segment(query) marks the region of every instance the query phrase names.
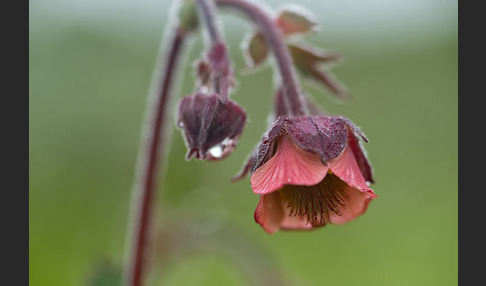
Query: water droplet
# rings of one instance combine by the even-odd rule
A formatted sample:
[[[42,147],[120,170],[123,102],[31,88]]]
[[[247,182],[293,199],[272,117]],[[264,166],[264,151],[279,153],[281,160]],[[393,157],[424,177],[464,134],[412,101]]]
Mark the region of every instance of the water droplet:
[[[208,151],[213,158],[219,158],[221,157],[223,153],[223,149],[221,145],[217,145],[212,147],[208,150]]]
[[[223,157],[229,153],[232,149],[233,144],[234,146],[234,142],[232,139],[226,138],[221,143],[216,145],[212,147],[208,150],[209,154],[215,159],[218,159]]]

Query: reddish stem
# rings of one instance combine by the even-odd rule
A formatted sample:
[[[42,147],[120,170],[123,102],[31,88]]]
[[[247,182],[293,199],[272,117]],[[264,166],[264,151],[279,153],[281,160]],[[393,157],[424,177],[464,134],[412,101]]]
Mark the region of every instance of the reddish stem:
[[[152,222],[154,207],[157,176],[161,169],[158,163],[165,150],[161,134],[164,134],[167,128],[167,122],[166,118],[169,96],[175,70],[183,46],[185,33],[182,29],[176,28],[170,36],[170,48],[164,60],[160,65],[163,69],[162,80],[158,79],[157,85],[153,92],[149,94],[146,117],[144,125],[144,133],[142,137],[141,147],[138,156],[138,164],[136,184],[133,190],[132,205],[131,222],[128,245],[128,264],[125,275],[125,285],[136,286],[142,285],[143,279],[147,264],[147,244],[149,236],[152,232]]]
[[[210,40],[213,44],[218,42],[221,41],[221,36],[216,23],[216,17],[214,11],[213,3],[211,1],[205,0],[197,0],[198,9],[200,12],[201,17],[205,25],[206,30],[210,39]]]
[[[304,98],[301,92],[300,86],[298,82],[292,60],[288,49],[283,40],[283,36],[280,30],[271,17],[269,17],[265,11],[256,4],[241,0],[214,0],[216,4],[221,7],[228,7],[239,11],[245,14],[256,23],[265,37],[274,54],[280,74],[287,107],[289,115],[302,115],[308,113]]]
[[[211,53],[215,52],[215,47],[217,50],[217,45],[223,44],[223,38],[217,23],[217,17],[214,8],[214,3],[210,0],[196,0],[200,16],[204,25],[203,27],[208,35],[210,44],[208,45],[208,49]],[[214,86],[215,92],[219,95],[223,102],[226,102],[229,96],[229,81],[231,69],[230,63],[226,49],[226,45],[223,45],[224,49],[225,50],[217,52],[224,58],[219,59],[219,63],[223,63],[225,66],[219,66],[214,78]]]

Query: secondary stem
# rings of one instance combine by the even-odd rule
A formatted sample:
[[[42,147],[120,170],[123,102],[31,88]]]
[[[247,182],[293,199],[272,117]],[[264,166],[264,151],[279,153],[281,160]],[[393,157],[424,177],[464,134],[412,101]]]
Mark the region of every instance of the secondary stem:
[[[149,95],[147,109],[147,113],[144,125],[144,132],[138,157],[138,166],[136,184],[133,191],[131,221],[127,253],[128,257],[128,264],[124,278],[125,285],[134,286],[142,285],[146,264],[147,244],[150,233],[152,233],[152,221],[154,209],[157,175],[160,171],[159,160],[163,155],[166,149],[161,135],[166,133],[167,125],[166,117],[170,90],[172,85],[175,69],[183,46],[185,35],[184,31],[177,27],[171,31],[170,40],[170,48],[164,59],[157,68],[163,71],[162,76],[157,78],[155,89]]]
[[[204,25],[204,27],[209,37],[210,45],[208,45],[208,49],[211,53],[215,51],[217,45],[221,45],[225,49],[219,52],[222,57],[219,62],[224,64],[224,66],[219,66],[214,77],[214,88],[216,93],[220,95],[220,97],[224,102],[228,99],[229,93],[229,83],[230,63],[226,49],[226,47],[223,43],[221,33],[218,28],[216,15],[213,1],[209,0],[196,0],[200,16]]]
[[[203,0],[197,0],[197,4],[207,32],[209,36],[211,41],[213,44],[222,40],[216,23],[216,17],[214,11],[213,4],[211,1]]]
[[[308,113],[302,93],[295,72],[291,56],[283,40],[283,37],[279,29],[271,18],[267,14],[267,13],[255,4],[242,0],[214,0],[216,4],[221,7],[228,7],[239,11],[245,14],[256,23],[265,37],[274,54],[280,74],[289,115],[302,115]]]

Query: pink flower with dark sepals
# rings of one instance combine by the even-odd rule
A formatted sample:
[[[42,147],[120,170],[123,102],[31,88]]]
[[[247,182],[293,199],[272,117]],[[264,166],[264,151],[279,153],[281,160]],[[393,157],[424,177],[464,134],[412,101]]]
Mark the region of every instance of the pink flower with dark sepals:
[[[371,200],[377,197],[368,184],[373,182],[372,169],[360,144],[359,137],[367,142],[366,136],[348,119],[340,116],[280,116],[266,133],[240,177],[247,173],[252,165],[251,185],[254,192],[261,195],[254,216],[256,222],[262,226],[267,233],[273,233],[280,229],[285,230],[311,230],[329,223],[338,224],[349,222],[365,212]]]

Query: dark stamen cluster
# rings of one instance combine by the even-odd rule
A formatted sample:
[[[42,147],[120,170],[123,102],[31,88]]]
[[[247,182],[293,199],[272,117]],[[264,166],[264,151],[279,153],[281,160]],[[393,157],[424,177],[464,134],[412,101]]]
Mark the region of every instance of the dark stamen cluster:
[[[339,216],[342,215],[341,210],[346,206],[345,201],[348,197],[345,191],[347,185],[335,175],[331,174],[327,174],[325,178],[318,184],[313,186],[305,186],[289,185],[285,186],[279,191],[282,201],[290,210],[290,216],[305,216],[308,223],[315,225],[322,225],[330,222],[329,215],[332,212]]]

